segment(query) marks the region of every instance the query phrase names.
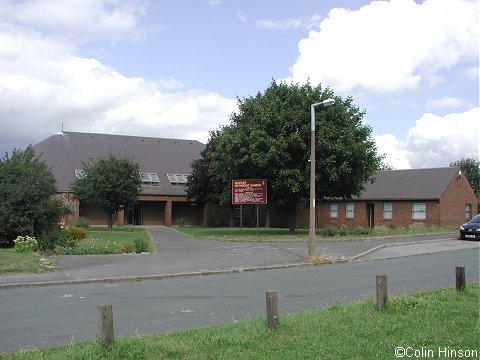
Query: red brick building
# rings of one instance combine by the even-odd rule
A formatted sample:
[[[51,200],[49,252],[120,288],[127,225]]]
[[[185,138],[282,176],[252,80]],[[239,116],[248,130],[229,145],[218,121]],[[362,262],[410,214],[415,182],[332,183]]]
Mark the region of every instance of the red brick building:
[[[85,202],[79,202],[74,199],[70,186],[81,173],[84,163],[113,154],[119,157],[125,157],[139,164],[142,183],[141,194],[136,202],[117,214],[116,224],[121,225],[125,224],[144,225],[170,225],[182,219],[191,224],[199,224],[201,213],[197,207],[186,202],[185,183],[191,169],[190,165],[193,160],[198,158],[205,145],[197,141],[157,138],[71,132],[62,132],[51,136],[34,146],[34,151],[51,169],[55,178],[59,196],[71,204],[74,213],[68,217],[67,222],[82,217],[86,218],[93,224],[107,224],[107,214]]]
[[[66,222],[83,217],[88,219],[93,224],[107,224],[107,214],[85,202],[79,202],[74,199],[70,186],[81,173],[83,163],[113,154],[130,159],[139,164],[142,181],[142,190],[136,202],[117,214],[116,224],[151,225],[172,225],[179,221],[192,225],[227,226],[238,223],[235,208],[210,205],[202,207],[187,203],[185,188],[186,178],[190,172],[192,160],[200,158],[205,145],[197,141],[116,135],[69,132],[62,132],[51,136],[34,146],[35,153],[50,167],[55,177],[59,196],[72,205],[73,213]],[[475,215],[478,208],[478,201],[466,178],[459,168],[425,169],[382,171],[377,173],[373,182],[366,185],[362,195],[351,200],[332,199],[317,203],[317,227],[333,226],[370,227],[385,225],[407,226],[413,224],[449,226],[460,224]],[[286,209],[269,209],[269,222],[272,227],[288,227],[290,210]],[[300,227],[308,227],[309,204],[307,199],[297,205],[296,225]],[[244,224],[254,224],[255,213],[252,207],[244,207]],[[260,225],[267,223],[267,208],[262,205],[260,213]]]
[[[361,227],[388,226],[392,225],[405,227],[413,224],[447,226],[458,225],[475,216],[478,209],[478,200],[466,177],[458,167],[450,167],[446,168],[418,169],[383,171],[377,172],[373,182],[365,185],[365,190],[361,195],[350,200],[331,199],[319,204],[317,208],[317,223],[318,227],[346,225],[350,228]]]

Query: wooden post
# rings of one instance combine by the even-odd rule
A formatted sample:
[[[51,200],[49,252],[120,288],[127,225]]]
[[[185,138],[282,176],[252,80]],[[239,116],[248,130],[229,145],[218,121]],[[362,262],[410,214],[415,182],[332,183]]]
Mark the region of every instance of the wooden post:
[[[270,329],[278,325],[278,291],[274,290],[271,290],[266,292],[266,301],[267,323],[267,327]]]
[[[465,267],[463,266],[464,267],[457,266],[456,269],[456,290],[459,291],[464,291],[466,286],[465,275]]]
[[[376,275],[376,295],[377,309],[381,309],[385,308],[388,297],[388,292],[387,275]]]
[[[105,305],[97,305],[97,312],[98,334],[98,338],[100,345],[110,350],[112,349],[114,341],[113,315],[112,306],[113,305],[107,304]]]

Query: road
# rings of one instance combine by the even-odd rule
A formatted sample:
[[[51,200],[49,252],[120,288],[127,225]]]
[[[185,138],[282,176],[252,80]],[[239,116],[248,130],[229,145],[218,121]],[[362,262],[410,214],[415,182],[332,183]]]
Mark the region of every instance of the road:
[[[324,307],[332,304],[350,302],[375,292],[375,274],[387,274],[390,294],[409,292],[419,289],[445,287],[455,283],[455,266],[465,266],[467,282],[479,282],[479,248],[391,259],[277,270],[170,279],[129,283],[71,285],[30,288],[2,289],[0,293],[0,352],[47,347],[96,339],[96,304],[113,304],[115,331],[116,336],[128,336],[161,332],[235,322],[263,315],[265,311],[265,290],[278,290],[280,314]]]

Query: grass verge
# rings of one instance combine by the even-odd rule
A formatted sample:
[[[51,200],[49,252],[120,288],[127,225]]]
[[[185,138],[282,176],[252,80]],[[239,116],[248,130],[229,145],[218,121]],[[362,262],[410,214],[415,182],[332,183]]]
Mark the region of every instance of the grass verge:
[[[185,226],[181,227],[176,227],[177,230],[192,237],[216,240],[233,241],[304,241],[308,240],[308,229],[302,228],[296,229],[295,233],[290,233],[288,229],[280,228],[260,228],[257,235],[257,228],[241,228],[223,227],[217,228],[194,226]],[[412,226],[411,226],[407,228],[400,228],[378,227],[371,229],[362,228],[350,229],[343,228],[337,229],[333,228],[317,229],[316,234],[318,240],[326,241],[331,240],[346,240],[358,238],[377,238],[389,236],[399,236],[418,235],[438,233],[455,232],[456,228]]]
[[[60,254],[73,255],[114,254],[140,252],[153,252],[155,248],[148,234],[145,229],[137,227],[115,227],[109,232],[107,227],[91,227],[88,231],[88,236],[85,240],[80,240],[74,247],[62,248],[58,251]]]
[[[100,348],[96,342],[91,342],[44,350],[22,352],[0,356],[3,360],[22,359],[173,359],[395,359],[398,347],[410,352],[408,358],[455,358],[451,356],[441,356],[443,351],[465,352],[480,354],[479,308],[480,284],[469,284],[465,292],[457,292],[454,287],[391,297],[385,310],[377,310],[372,298],[348,305],[335,305],[328,309],[280,316],[280,325],[271,331],[267,329],[263,318],[235,324],[192,330],[160,335],[116,339],[113,350],[109,352]],[[426,355],[414,356],[417,351]]]
[[[31,272],[37,272],[40,270],[39,261],[39,256],[35,253],[26,253],[16,252],[14,248],[4,249],[6,248],[0,248],[0,274],[8,273]]]

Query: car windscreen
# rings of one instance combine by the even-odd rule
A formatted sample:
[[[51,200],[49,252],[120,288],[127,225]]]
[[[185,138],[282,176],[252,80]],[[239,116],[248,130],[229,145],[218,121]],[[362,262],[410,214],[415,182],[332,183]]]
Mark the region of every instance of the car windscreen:
[[[475,216],[473,219],[472,219],[468,222],[470,223],[480,223],[480,215]]]

